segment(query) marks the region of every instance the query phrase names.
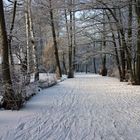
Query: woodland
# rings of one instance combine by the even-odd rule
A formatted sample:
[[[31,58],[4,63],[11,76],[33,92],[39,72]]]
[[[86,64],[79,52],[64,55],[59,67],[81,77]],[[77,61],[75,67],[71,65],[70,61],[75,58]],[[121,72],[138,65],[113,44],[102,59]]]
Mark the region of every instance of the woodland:
[[[132,85],[140,85],[140,0],[0,0],[0,58],[1,62],[0,67],[0,91],[3,98],[2,104],[1,106],[5,109],[17,110],[21,108],[27,97],[25,88],[31,84],[32,84],[31,80],[33,77],[33,83],[38,85],[40,81],[40,73],[54,73],[56,76],[54,80],[61,79],[63,74],[67,75],[67,78],[73,78],[76,72],[94,73],[98,73],[103,76],[110,76],[119,78],[120,82],[128,82]]]

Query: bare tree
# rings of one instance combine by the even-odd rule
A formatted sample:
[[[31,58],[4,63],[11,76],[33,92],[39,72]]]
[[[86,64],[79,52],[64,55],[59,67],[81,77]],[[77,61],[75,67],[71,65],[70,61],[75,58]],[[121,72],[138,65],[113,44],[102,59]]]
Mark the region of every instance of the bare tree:
[[[28,8],[29,13],[28,11],[29,15],[28,14],[29,22],[29,26],[30,30],[29,28],[30,34],[30,39],[32,46],[31,47],[33,52],[33,56],[32,56],[33,58],[32,57],[33,61],[32,59],[33,63],[30,63],[34,66],[35,72],[35,81],[38,81],[39,79],[39,70],[38,66],[39,62],[38,53],[38,48],[35,41],[34,31],[33,26],[32,11],[31,9],[32,5],[32,0],[29,0],[29,5],[28,3],[29,9]],[[32,55],[32,54],[29,54],[31,55]]]
[[[50,10],[49,8],[50,13],[50,17],[52,30],[52,33],[54,45],[55,55],[57,68],[56,69],[57,76],[58,78],[62,77],[62,74],[60,64],[58,52],[58,48],[56,36],[54,22],[54,18],[52,6],[52,0],[49,0],[49,6]]]
[[[137,59],[136,72],[136,80],[137,78],[136,84],[140,84],[140,1],[138,0],[136,0],[136,6],[135,4],[137,17],[138,27],[137,41]]]
[[[7,35],[5,23],[4,14],[3,5],[3,1],[1,0],[0,3],[0,29],[1,32],[0,33],[1,45],[3,50],[2,55],[2,62],[3,60],[2,65],[3,80],[4,92],[4,107],[7,109],[11,109],[11,105],[7,102],[10,100],[13,100],[14,92],[12,87],[12,83],[10,73],[9,57],[9,55],[8,40]]]
[[[69,5],[69,7],[68,11],[69,9],[70,20],[69,35],[69,40],[70,38],[69,42],[70,40],[69,45],[69,67],[68,74],[68,78],[73,78],[74,76],[73,61],[73,20],[72,5],[73,4],[72,0],[70,0]]]

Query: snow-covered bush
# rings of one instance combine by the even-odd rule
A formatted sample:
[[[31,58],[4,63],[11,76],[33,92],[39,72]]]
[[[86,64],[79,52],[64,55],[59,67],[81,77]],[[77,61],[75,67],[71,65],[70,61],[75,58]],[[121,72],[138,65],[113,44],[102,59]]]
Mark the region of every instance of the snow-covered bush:
[[[115,77],[119,78],[119,72],[117,68],[111,68],[113,69],[109,69],[108,72],[108,76],[113,77]]]
[[[3,102],[3,96],[0,96],[0,108],[2,106]]]
[[[39,87],[42,88],[46,88],[56,84],[57,83],[57,79],[55,74],[51,74],[47,73],[45,74],[46,73],[42,73],[40,74]]]

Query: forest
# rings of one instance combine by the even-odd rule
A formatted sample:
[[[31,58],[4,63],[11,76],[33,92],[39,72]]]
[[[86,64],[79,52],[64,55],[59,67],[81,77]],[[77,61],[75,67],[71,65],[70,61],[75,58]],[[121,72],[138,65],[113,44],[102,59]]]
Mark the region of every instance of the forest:
[[[0,91],[3,99],[2,106],[5,109],[17,110],[21,108],[25,100],[30,98],[26,96],[26,87],[29,87],[31,84],[36,85],[40,84],[40,73],[52,73],[56,75],[53,79],[54,84],[57,79],[61,79],[62,75],[67,75],[67,78],[74,78],[76,72],[81,73],[82,72],[99,74],[103,76],[119,77],[120,82],[128,82],[132,85],[140,85],[140,0],[0,0],[0,58],[1,62],[0,73]]]

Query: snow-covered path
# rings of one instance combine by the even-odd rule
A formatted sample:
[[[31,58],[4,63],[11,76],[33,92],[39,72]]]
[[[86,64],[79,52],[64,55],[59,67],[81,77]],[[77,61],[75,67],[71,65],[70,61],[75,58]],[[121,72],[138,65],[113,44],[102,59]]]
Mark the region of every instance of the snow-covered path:
[[[120,83],[117,79],[88,74],[89,75],[77,75],[76,78],[66,80],[53,87],[44,90],[39,94],[33,97],[27,104],[25,108],[20,111],[16,112],[6,112],[10,114],[6,119],[12,115],[13,115],[12,120],[14,123],[14,125],[5,123],[1,125],[2,119],[5,118],[0,117],[0,130],[4,129],[0,133],[0,139],[3,140],[140,140],[140,86],[132,86],[125,83]],[[7,111],[0,111],[0,116],[5,112]]]

